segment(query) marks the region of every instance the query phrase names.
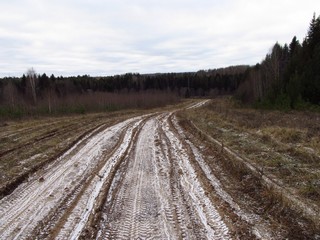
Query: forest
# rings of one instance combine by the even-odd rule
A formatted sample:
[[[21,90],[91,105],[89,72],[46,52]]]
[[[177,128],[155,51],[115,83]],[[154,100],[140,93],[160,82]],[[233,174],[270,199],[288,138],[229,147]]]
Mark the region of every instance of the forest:
[[[250,104],[260,108],[295,109],[302,109],[309,105],[319,107],[320,101],[320,18],[314,14],[305,38],[301,44],[295,36],[290,43],[282,45],[277,42],[261,62],[253,66],[243,65],[217,69],[201,70],[197,72],[144,74],[134,73],[128,73],[121,75],[96,77],[87,75],[68,77],[39,74],[32,68],[20,77],[5,77],[0,79],[0,117],[4,118],[38,114],[52,114],[81,113],[99,111],[107,111],[130,108],[147,108],[161,106],[178,101],[182,98],[195,97],[212,97],[225,94],[232,95],[244,104]]]
[[[307,34],[302,43],[297,40],[295,35],[289,44],[280,45],[278,42],[273,46],[270,52],[266,56],[261,63],[249,68],[246,73],[246,80],[240,85],[236,95],[242,102],[253,103],[260,107],[271,107],[281,109],[302,109],[308,105],[320,106],[320,18],[314,14],[309,27]]]
[[[121,75],[102,77],[93,77],[86,75],[73,77],[53,76],[55,75],[47,76],[45,73],[41,75],[37,74],[34,69],[29,69],[27,73],[20,78],[6,78],[0,79],[0,115],[10,117],[19,117],[24,115],[47,114],[81,113],[99,111],[106,111],[133,108],[148,108],[161,106],[179,101],[178,99],[199,96],[214,96],[224,94],[233,94],[245,78],[245,72],[249,66],[236,66],[220,69],[183,73],[165,73],[149,74],[129,73]]]

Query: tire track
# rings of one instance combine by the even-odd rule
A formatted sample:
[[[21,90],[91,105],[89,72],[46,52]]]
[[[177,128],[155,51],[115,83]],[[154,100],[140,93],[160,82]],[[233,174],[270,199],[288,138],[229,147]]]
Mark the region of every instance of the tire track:
[[[77,143],[83,141],[85,137],[89,137],[105,128],[108,123],[94,123],[86,121],[81,123],[70,123],[66,121],[56,121],[31,128],[35,132],[37,136],[33,136],[32,132],[23,133],[23,143],[19,140],[13,145],[17,145],[12,151],[5,146],[3,147],[9,151],[5,156],[1,156],[3,167],[4,176],[6,176],[7,180],[0,184],[0,198],[1,198],[13,192],[15,188],[28,179],[28,177],[34,173],[39,169],[47,165],[60,157],[65,152]],[[58,151],[55,149],[53,142],[60,139],[65,144],[59,146]],[[8,167],[12,164],[10,171],[16,172],[9,179],[4,172],[9,171]],[[43,125],[45,126],[45,131],[50,134],[43,136],[42,132],[38,132],[38,128],[43,128]],[[72,139],[72,136],[70,139],[70,132],[74,131],[80,133]],[[47,158],[45,160],[41,159],[43,157]],[[35,141],[35,139],[40,139],[39,141]],[[20,154],[21,158],[17,159]],[[40,161],[36,158],[40,157]],[[60,128],[57,127],[61,124]]]
[[[60,158],[55,161],[55,163],[48,167],[47,171],[42,175],[29,182],[22,184],[10,195],[0,200],[0,235],[2,239],[25,239],[49,212],[62,201],[63,197],[68,191],[72,191],[80,180],[89,176],[95,165],[98,164],[101,154],[114,146],[113,139],[123,131],[129,123],[137,121],[139,119],[135,119],[125,121],[107,129],[90,138],[86,139],[86,144],[76,151],[78,143]],[[71,152],[76,152],[73,156],[69,156]]]
[[[211,199],[206,195],[203,184],[198,178],[192,162],[197,159],[203,170],[207,174],[208,168],[201,159],[197,157],[198,153],[196,148],[189,142],[185,141],[177,122],[173,120],[174,112],[161,113],[145,115],[124,121],[106,129],[102,128],[94,135],[90,134],[59,158],[44,169],[38,172],[27,182],[22,184],[11,194],[0,200],[0,239],[131,239],[230,239],[229,231],[219,214]],[[203,102],[193,105],[193,107],[202,106]],[[215,181],[211,176],[210,180]]]
[[[191,164],[189,155],[190,153],[183,144],[172,125],[171,119],[168,119],[163,125],[166,134],[171,143],[172,154],[176,160],[176,163],[179,168],[181,190],[186,202],[189,207],[188,209],[194,209],[190,212],[197,214],[190,214],[193,226],[202,226],[201,228],[196,228],[200,231],[195,232],[197,238],[216,239],[229,239],[230,237],[227,226],[225,225],[216,209],[209,198],[207,197],[203,188],[197,177],[197,175]]]
[[[128,165],[126,169],[121,169],[123,180],[118,182],[118,191],[114,194],[114,198],[105,204],[104,208],[103,221],[100,222],[100,230],[97,239],[194,239],[230,239],[228,229],[210,200],[205,194],[200,182],[196,178],[196,174],[191,165],[186,149],[170,124],[171,113],[166,113],[149,119],[142,128],[134,147],[128,156]]]
[[[90,215],[94,209],[94,206],[103,186],[110,174],[112,170],[118,163],[126,152],[130,145],[133,140],[134,134],[134,130],[142,123],[142,118],[141,118],[127,129],[124,137],[120,145],[112,155],[107,160],[97,175],[90,184],[90,185],[81,197],[76,206],[68,218],[68,219],[57,238],[62,239],[68,237],[71,239],[78,239],[82,231],[85,227]],[[70,229],[74,230],[69,234]]]
[[[235,214],[250,224],[253,224],[259,217],[255,214],[244,212],[240,207],[226,191],[222,187],[221,183],[210,168],[204,159],[200,151],[192,142],[189,137],[187,137],[185,133],[179,125],[176,116],[173,117],[172,123],[177,132],[181,137],[185,139],[185,143],[192,153],[195,161],[198,165],[202,171],[203,176],[207,178],[211,185],[214,189],[215,193],[226,203],[232,208]],[[268,228],[265,225],[264,228]]]
[[[153,163],[154,157],[154,135],[155,119],[153,118],[145,123],[139,135],[136,143],[133,149],[128,156],[129,165],[119,192],[115,199],[115,203],[109,211],[110,215],[107,224],[110,228],[104,232],[99,234],[99,239],[102,239],[108,236],[112,239],[126,239],[131,238],[135,239],[140,238],[144,239],[151,236],[163,236],[159,227],[158,221],[159,215],[159,202],[157,199],[157,189],[153,180],[154,173],[156,174]]]
[[[163,117],[159,123],[159,131],[162,141],[161,147],[163,154],[169,164],[167,169],[167,178],[163,178],[161,182],[169,181],[168,186],[171,196],[168,196],[168,203],[171,199],[171,207],[166,209],[166,214],[168,210],[169,211],[167,219],[172,223],[175,230],[176,236],[174,239],[185,238],[188,236],[191,238],[192,234],[187,232],[191,227],[191,223],[190,216],[183,197],[181,190],[179,181],[180,175],[178,170],[176,167],[176,161],[175,157],[172,153],[170,140],[167,136],[163,127],[163,125],[171,114]],[[186,212],[188,214],[182,214]]]

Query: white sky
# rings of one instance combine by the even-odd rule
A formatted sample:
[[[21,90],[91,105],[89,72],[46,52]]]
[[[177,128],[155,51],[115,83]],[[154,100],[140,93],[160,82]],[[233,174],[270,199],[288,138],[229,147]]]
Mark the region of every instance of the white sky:
[[[132,72],[148,73],[194,71],[243,64],[254,64],[261,61],[277,40],[280,44],[289,43],[295,34],[301,42],[305,36],[314,12],[319,15],[320,4],[319,0],[211,0],[48,0],[0,0],[0,76],[20,76],[32,67],[39,73],[53,74],[67,76],[88,74],[92,76],[111,75]]]

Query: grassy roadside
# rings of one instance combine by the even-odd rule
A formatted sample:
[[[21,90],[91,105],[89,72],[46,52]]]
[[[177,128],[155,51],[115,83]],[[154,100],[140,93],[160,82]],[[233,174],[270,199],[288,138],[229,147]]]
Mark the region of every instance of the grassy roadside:
[[[261,175],[267,176],[272,179],[284,189],[291,192],[309,206],[314,206],[319,209],[320,205],[320,114],[309,112],[294,112],[262,111],[251,109],[245,109],[237,106],[228,98],[221,98],[213,100],[203,108],[193,109],[179,113],[180,119],[184,119],[192,123],[206,134],[222,143],[225,147],[230,149],[239,156],[248,159],[252,165],[256,167]],[[283,197],[274,193],[272,189],[264,190],[264,202],[267,194],[271,204],[267,208],[275,210],[272,206],[277,204],[283,208],[289,205]],[[238,175],[239,179],[247,173],[241,173],[241,168],[238,164],[230,163],[227,167],[238,169],[231,174]]]

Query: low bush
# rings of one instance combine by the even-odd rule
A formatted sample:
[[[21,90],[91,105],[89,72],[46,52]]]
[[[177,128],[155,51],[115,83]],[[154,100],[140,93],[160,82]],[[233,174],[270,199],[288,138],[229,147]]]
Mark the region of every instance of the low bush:
[[[24,117],[48,115],[82,114],[93,112],[108,112],[127,109],[146,109],[160,107],[171,104],[177,103],[179,99],[177,95],[171,92],[155,91],[144,91],[140,92],[113,93],[103,92],[91,92],[80,94],[67,95],[62,97],[54,96],[47,96],[38,100],[37,104],[34,104],[19,98],[19,104],[14,104],[7,102],[0,102],[0,119],[15,119]]]

